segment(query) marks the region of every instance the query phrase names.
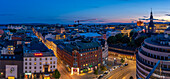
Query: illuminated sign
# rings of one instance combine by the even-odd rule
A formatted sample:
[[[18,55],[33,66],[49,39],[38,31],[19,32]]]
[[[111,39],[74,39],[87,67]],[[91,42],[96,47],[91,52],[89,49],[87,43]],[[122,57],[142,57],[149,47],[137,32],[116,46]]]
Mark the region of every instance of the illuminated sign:
[[[8,77],[8,79],[15,79],[15,77]]]
[[[31,75],[33,73],[25,73],[25,75]]]
[[[44,55],[41,53],[34,53],[34,56],[39,57]]]

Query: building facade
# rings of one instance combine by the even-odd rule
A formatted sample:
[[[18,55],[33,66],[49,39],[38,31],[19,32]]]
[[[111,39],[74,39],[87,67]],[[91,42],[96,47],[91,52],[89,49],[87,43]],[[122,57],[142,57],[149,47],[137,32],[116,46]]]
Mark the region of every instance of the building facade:
[[[91,68],[92,68],[96,66],[100,66],[102,63],[102,50],[101,46],[97,41],[85,42],[80,41],[76,41],[76,42],[61,44],[57,46],[57,56],[61,59],[65,61],[69,66],[71,68],[72,68],[71,74],[75,73],[72,71],[74,71],[79,74],[79,70],[81,72],[91,70]]]
[[[163,36],[165,35],[158,35],[160,36],[156,36],[149,38],[145,39],[143,44],[142,45],[139,49],[137,54],[136,55],[136,72],[137,78],[146,78],[146,77],[151,71],[156,64],[159,60],[161,61],[159,65],[154,72],[150,78],[155,79],[155,78],[158,79],[162,78],[167,79],[169,79],[170,77],[170,57],[169,59],[170,55],[170,37],[167,35]]]
[[[25,53],[24,55],[23,70],[24,75],[25,73],[25,78],[39,78],[41,79],[46,78],[50,78],[52,74],[51,73],[57,69],[57,59],[53,53],[47,52],[46,53],[44,52],[42,53]]]

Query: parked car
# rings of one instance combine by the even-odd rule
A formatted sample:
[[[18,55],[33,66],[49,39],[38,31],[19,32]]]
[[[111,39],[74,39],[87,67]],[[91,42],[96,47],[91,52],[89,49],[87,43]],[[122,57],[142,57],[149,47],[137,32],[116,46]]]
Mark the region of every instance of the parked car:
[[[105,72],[104,73],[104,74],[108,74],[110,72],[107,71]]]
[[[102,74],[97,78],[100,79],[105,75]]]

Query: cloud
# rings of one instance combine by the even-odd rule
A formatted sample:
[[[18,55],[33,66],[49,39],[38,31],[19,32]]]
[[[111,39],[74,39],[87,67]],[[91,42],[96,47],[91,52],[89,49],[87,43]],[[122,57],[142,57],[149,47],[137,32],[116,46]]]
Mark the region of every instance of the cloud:
[[[170,14],[165,14],[165,16],[170,16]]]
[[[148,16],[143,16],[144,18],[148,18]]]

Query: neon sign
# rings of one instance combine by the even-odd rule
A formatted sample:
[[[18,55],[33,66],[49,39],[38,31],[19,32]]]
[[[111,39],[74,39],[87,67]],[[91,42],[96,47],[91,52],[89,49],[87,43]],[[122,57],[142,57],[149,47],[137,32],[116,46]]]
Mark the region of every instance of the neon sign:
[[[39,56],[43,56],[43,54],[41,53],[34,53],[34,56],[39,57]]]

